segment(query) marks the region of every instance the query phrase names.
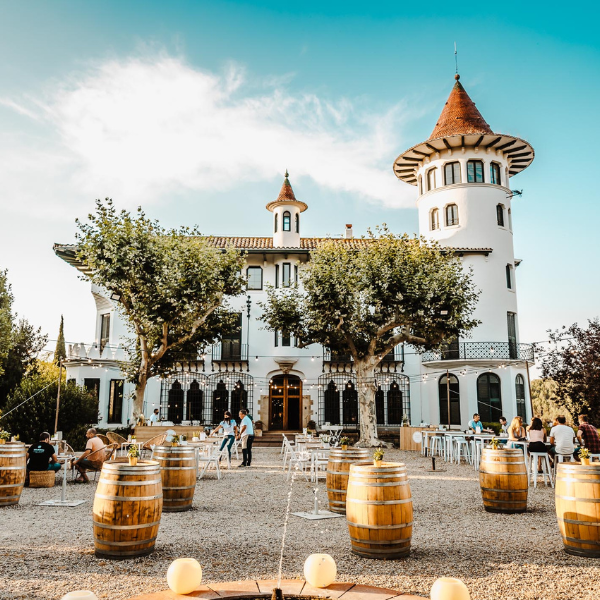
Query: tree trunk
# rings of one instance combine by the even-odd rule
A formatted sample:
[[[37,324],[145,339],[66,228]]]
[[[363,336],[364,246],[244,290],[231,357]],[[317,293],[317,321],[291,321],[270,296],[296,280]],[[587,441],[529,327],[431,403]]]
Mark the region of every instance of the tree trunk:
[[[133,407],[133,422],[137,423],[139,416],[143,414],[143,406],[145,391],[147,383],[148,377],[146,372],[140,372],[137,379]]]
[[[376,391],[375,376],[375,362],[374,357],[363,361],[355,361],[358,393],[360,436],[358,447],[370,447],[381,446],[382,442],[378,439],[377,430],[375,395]]]

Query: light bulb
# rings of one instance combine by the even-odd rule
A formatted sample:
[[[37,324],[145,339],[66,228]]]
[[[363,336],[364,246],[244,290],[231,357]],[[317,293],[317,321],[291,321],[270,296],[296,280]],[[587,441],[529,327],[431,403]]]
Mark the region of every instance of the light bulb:
[[[177,594],[188,594],[196,590],[202,581],[202,570],[200,565],[196,559],[190,558],[179,558],[172,562],[167,571],[167,582],[171,590]]]
[[[316,588],[323,588],[329,586],[334,582],[337,572],[336,564],[333,558],[327,554],[312,554],[306,559],[304,566],[304,575],[308,584]]]

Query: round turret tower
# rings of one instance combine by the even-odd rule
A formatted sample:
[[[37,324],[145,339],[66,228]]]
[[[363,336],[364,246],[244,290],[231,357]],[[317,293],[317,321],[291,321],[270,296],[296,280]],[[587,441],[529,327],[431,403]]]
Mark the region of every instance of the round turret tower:
[[[450,381],[461,401],[450,407],[451,424],[464,424],[474,412],[482,412],[482,420],[497,421],[502,411],[508,417],[518,414],[526,418],[525,383],[527,362],[533,358],[532,345],[519,344],[515,270],[520,262],[514,258],[510,178],[530,165],[535,152],[529,143],[515,136],[493,132],[460,82],[459,74],[430,138],[402,153],[394,162],[394,172],[399,179],[417,187],[420,235],[439,243],[462,259],[465,268],[472,268],[475,285],[481,292],[475,315],[481,322],[469,339],[450,341],[442,352],[424,354],[422,362],[426,379],[428,369],[448,369]],[[436,398],[430,398],[429,422],[435,422],[437,413],[441,424],[448,424],[447,387],[445,377],[439,399],[439,412],[435,410]],[[449,373],[453,371],[467,379],[466,385],[459,384],[458,378]],[[460,392],[461,387],[467,387],[467,401]]]
[[[297,200],[289,180],[289,174],[286,169],[285,178],[277,200],[269,203],[266,208],[273,213],[273,247],[278,248],[300,248],[300,214],[309,208],[305,203]]]

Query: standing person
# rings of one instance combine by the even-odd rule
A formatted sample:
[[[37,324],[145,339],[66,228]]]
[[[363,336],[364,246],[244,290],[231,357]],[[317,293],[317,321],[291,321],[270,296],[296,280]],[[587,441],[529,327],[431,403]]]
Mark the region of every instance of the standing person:
[[[577,434],[577,437],[585,448],[592,454],[600,454],[600,437],[596,428],[588,422],[588,415],[582,414],[578,417],[579,422],[579,426]]]
[[[157,407],[153,412],[149,419],[150,425],[151,426],[158,422],[159,420],[159,410]]]
[[[573,455],[574,451],[574,442],[573,444],[574,433],[572,428],[566,425],[566,417],[560,414],[556,419],[556,423],[552,428],[549,435],[549,440],[552,445],[549,451],[551,456],[561,455],[568,456]]]
[[[216,428],[210,433],[209,437],[213,436],[222,428],[224,433],[224,438],[220,447],[221,452],[227,443],[228,447],[229,464],[231,461],[231,449],[238,434],[238,428],[236,422],[232,417],[230,411],[224,411],[224,418]]]
[[[79,477],[75,480],[80,483],[89,483],[86,473],[86,470],[100,471],[102,467],[103,459],[102,453],[95,454],[92,460],[89,460],[88,457],[99,450],[102,450],[105,446],[101,439],[97,437],[96,429],[90,428],[86,433],[87,441],[84,453],[73,463],[74,468],[79,472]]]
[[[30,446],[28,452],[27,475],[32,471],[44,471],[51,470],[55,472],[59,471],[61,467],[55,452],[55,448],[49,443],[50,439],[50,434],[46,432],[40,433],[39,442]]]
[[[239,467],[250,467],[252,459],[252,446],[254,438],[254,430],[252,420],[249,418],[247,409],[240,409],[239,416],[241,420],[240,425],[240,430],[238,435],[238,439],[241,438],[243,459]]]

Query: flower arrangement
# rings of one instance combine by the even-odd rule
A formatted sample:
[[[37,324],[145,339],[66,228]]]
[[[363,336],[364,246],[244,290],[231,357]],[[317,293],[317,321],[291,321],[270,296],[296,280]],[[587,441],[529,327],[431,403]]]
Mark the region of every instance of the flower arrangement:
[[[374,465],[377,466],[381,466],[384,456],[384,451],[382,448],[378,448],[374,451],[373,455]]]
[[[341,436],[340,443],[342,450],[346,450],[349,444],[350,440],[348,437],[342,437]]]
[[[129,447],[127,452],[128,456],[128,461],[130,466],[136,466],[139,458],[139,450],[137,445],[134,444]]]
[[[489,447],[494,450],[498,450],[500,447],[500,440],[497,438],[493,437],[491,441],[489,443]]]
[[[590,464],[590,453],[589,449],[585,448],[581,448],[580,450],[579,457],[580,460],[582,465],[586,465],[586,466]]]
[[[187,435],[183,434],[180,437],[180,441],[187,441]]]
[[[1,430],[3,431],[0,431],[0,443],[4,444],[4,443],[8,442],[11,438],[11,433],[5,430]]]
[[[179,435],[175,434],[172,437],[171,442],[173,447],[175,447],[179,445],[180,438]]]

